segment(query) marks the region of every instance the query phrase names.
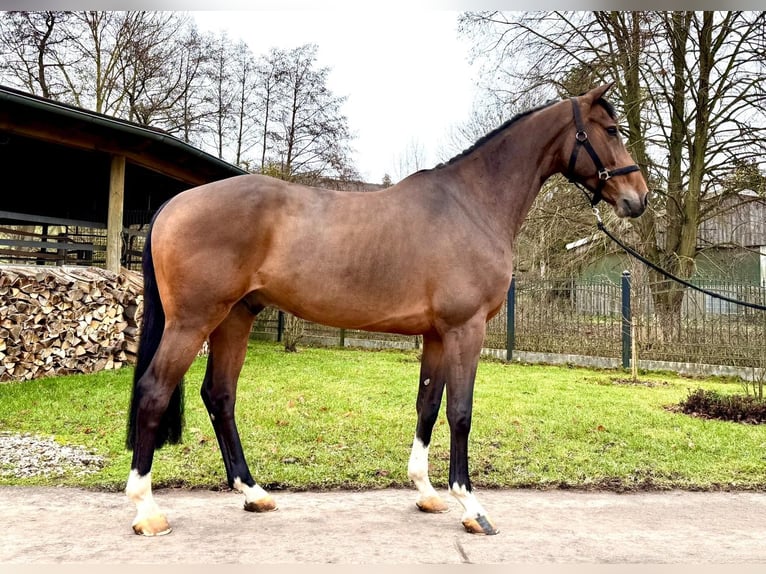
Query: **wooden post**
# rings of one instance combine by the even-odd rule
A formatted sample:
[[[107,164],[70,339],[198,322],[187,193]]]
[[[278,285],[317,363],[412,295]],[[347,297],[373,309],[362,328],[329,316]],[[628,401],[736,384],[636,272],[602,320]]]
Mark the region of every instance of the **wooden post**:
[[[121,265],[123,212],[126,160],[125,156],[113,156],[111,164],[107,227],[106,269],[115,273],[119,273]]]

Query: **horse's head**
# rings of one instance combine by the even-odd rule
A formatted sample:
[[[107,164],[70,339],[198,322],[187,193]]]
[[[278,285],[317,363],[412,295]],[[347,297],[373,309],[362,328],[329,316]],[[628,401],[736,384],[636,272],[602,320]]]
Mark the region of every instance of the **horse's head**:
[[[571,99],[571,111],[573,118],[571,141],[571,147],[565,144],[565,149],[571,149],[565,174],[570,180],[583,186],[591,192],[593,206],[602,199],[613,206],[615,213],[620,217],[639,217],[644,211],[648,201],[648,188],[640,170],[626,149],[620,135],[612,106],[602,97],[612,85],[607,84],[593,89],[578,97]]]

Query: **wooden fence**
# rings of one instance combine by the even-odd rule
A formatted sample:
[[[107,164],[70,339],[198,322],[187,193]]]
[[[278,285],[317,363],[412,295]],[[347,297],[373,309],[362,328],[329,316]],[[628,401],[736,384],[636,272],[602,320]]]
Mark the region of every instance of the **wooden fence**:
[[[71,265],[104,267],[106,258],[106,223],[40,216],[6,211],[0,211],[0,263],[15,264],[54,265],[58,266]],[[146,232],[144,226],[133,226],[129,228],[123,228],[121,262],[123,267],[136,270],[140,269],[141,253]]]

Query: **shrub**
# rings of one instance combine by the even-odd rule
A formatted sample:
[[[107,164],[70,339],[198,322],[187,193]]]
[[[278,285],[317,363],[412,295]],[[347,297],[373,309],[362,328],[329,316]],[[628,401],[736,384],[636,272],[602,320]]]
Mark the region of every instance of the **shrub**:
[[[766,422],[766,402],[760,401],[754,396],[735,394],[724,394],[711,390],[705,390],[700,388],[689,392],[688,397],[679,403],[680,410],[687,414],[704,417],[753,424],[758,424]]]

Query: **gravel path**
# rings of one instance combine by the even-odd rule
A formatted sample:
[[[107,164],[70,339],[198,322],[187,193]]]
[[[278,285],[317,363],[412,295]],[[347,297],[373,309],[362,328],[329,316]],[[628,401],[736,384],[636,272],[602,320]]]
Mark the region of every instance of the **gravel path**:
[[[83,474],[95,472],[101,468],[104,462],[102,458],[88,452],[82,448],[57,444],[52,438],[41,437],[30,434],[18,434],[0,431],[0,476],[10,476],[20,478],[30,477],[45,474],[54,477],[61,476],[70,471],[79,474]]]

